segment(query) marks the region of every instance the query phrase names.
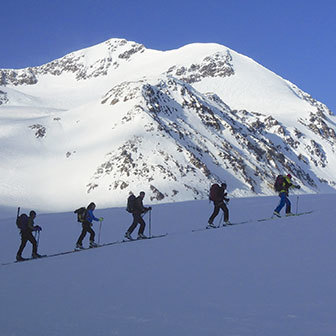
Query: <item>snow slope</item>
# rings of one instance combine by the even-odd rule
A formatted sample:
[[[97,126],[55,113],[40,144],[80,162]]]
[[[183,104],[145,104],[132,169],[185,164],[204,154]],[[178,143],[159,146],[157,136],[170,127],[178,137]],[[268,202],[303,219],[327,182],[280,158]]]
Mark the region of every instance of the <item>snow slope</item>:
[[[332,206],[335,202],[335,195],[308,195],[299,197],[299,211],[314,210],[310,215],[258,222],[256,218],[267,217],[279,201],[277,197],[232,198],[229,205],[232,221],[251,219],[249,223],[220,229],[195,232],[191,231],[204,225],[212,209],[206,201],[197,201],[155,205],[152,212],[152,233],[169,232],[168,237],[147,241],[140,241],[90,250],[68,255],[0,267],[0,292],[2,312],[0,316],[0,334],[4,336],[15,335],[55,336],[90,335],[232,335],[251,336],[257,335],[334,336],[336,331],[335,314],[335,273],[333,257],[336,253],[334,215]],[[71,249],[81,229],[72,213],[38,214],[36,224],[43,226],[39,251],[48,254]],[[107,242],[121,239],[131,220],[124,208],[96,209],[96,215],[105,217],[102,230],[102,241]],[[0,221],[1,263],[14,259],[19,242],[13,216]],[[296,196],[291,196],[294,213],[296,209]],[[30,254],[30,246],[26,246],[25,254]],[[94,227],[97,233],[99,228],[96,223]]]

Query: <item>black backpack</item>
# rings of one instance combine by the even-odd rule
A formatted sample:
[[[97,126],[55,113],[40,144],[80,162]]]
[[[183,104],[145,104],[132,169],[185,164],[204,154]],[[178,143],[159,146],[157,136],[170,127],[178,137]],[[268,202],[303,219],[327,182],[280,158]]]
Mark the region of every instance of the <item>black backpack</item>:
[[[135,202],[136,198],[134,194],[132,194],[128,197],[127,201],[127,205],[126,210],[127,211],[130,213],[132,213],[135,209]]]
[[[22,215],[18,216],[16,222],[18,229],[23,230],[27,230],[28,226],[28,219],[29,217],[25,214],[20,214]]]
[[[274,186],[275,191],[279,192],[283,189],[283,185],[285,181],[285,180],[283,175],[278,175],[275,181]]]
[[[85,207],[82,207],[78,209],[73,212],[77,214],[77,221],[83,223],[86,219],[87,215],[87,211]]]

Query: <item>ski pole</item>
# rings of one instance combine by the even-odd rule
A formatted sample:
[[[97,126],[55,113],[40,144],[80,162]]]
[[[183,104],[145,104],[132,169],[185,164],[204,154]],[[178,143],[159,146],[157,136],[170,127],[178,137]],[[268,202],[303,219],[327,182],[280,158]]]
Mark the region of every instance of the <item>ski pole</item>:
[[[149,211],[149,237],[151,237],[151,208]]]
[[[100,240],[101,234],[102,224],[103,220],[101,220],[100,223],[99,231],[98,238],[98,246],[100,244]]]
[[[298,208],[299,200],[299,196],[297,196],[296,209],[296,216],[298,213]]]
[[[37,248],[39,245],[40,235],[40,231],[37,231]]]
[[[20,207],[18,207],[17,214],[16,224],[18,224],[18,220],[20,213]]]
[[[224,225],[224,213],[225,212],[221,211],[221,215],[218,226],[219,227]]]

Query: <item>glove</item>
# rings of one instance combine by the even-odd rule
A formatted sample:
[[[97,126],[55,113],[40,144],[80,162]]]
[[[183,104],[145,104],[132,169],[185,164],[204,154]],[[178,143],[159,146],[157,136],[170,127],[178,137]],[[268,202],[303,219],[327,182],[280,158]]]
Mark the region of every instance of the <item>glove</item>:
[[[302,187],[299,185],[297,185],[296,188],[299,189]]]
[[[231,200],[228,198],[227,197],[226,202],[229,202]]]
[[[40,232],[41,230],[42,232],[42,228],[41,227],[37,225],[37,226],[34,227],[34,231]]]
[[[152,207],[149,207],[146,209],[151,210],[152,210]]]
[[[101,222],[105,219],[102,217],[100,217],[99,220]]]

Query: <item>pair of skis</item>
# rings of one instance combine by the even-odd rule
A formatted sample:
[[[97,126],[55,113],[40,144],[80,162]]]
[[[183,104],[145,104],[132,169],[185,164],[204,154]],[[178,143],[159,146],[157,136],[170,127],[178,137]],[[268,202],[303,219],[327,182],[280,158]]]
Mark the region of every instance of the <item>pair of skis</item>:
[[[1,266],[4,266],[17,263],[22,263],[28,261],[37,260],[47,258],[60,256],[79,252],[83,251],[92,250],[98,248],[107,246],[123,244],[123,243],[144,241],[164,237],[168,235],[168,233],[164,233],[166,234],[157,235],[153,235],[144,239],[123,240],[116,241],[108,243],[101,244],[95,247],[91,247],[80,249],[71,250],[47,255],[44,255],[39,258],[28,258],[24,260],[5,263],[1,264]]]
[[[247,221],[236,222],[228,224],[224,224],[224,225],[221,224],[217,226],[209,226],[209,225],[205,227],[199,228],[192,230],[192,232],[203,231],[207,230],[223,228],[236,225],[245,224],[250,222],[250,220],[245,220]]]
[[[260,222],[278,219],[282,219],[310,214],[314,211],[305,211],[307,212],[302,212],[288,216],[283,216],[277,217],[279,216],[274,215],[270,217],[267,217],[254,220],[249,220],[238,222],[236,222],[224,225],[212,226],[208,226],[192,230],[192,232],[203,231],[207,230],[223,228],[225,227],[243,224],[250,223],[254,221]]]
[[[257,221],[259,222],[271,220],[277,219],[281,219],[294,217],[299,216],[310,214],[314,211],[305,211],[307,212],[302,212],[295,214],[288,215],[282,216],[272,215],[274,216],[258,219]]]

